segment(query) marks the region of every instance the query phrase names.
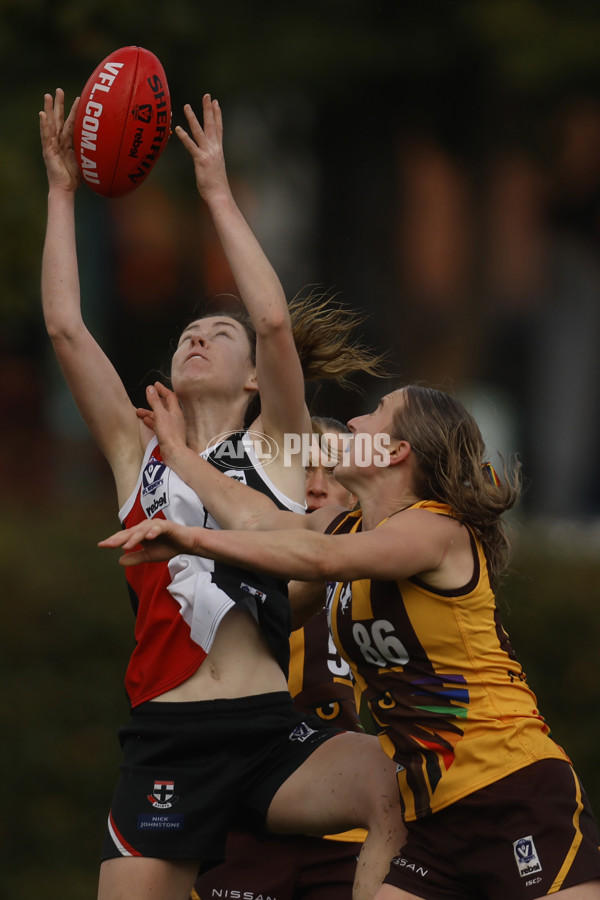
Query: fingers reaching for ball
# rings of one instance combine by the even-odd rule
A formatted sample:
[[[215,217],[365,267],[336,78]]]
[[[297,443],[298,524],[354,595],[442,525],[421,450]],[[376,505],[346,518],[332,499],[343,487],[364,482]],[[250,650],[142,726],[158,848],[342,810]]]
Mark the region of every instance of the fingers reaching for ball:
[[[183,145],[190,154],[193,160],[198,191],[205,201],[210,204],[211,200],[229,190],[223,151],[223,129],[221,109],[217,100],[213,100],[210,94],[205,94],[202,101],[203,117],[203,125],[201,125],[195,112],[189,104],[185,105],[184,110],[190,133],[180,126],[176,127],[175,132]]]
[[[39,113],[40,123],[40,133],[43,153],[50,189],[57,189],[69,192],[74,192],[82,180],[77,164],[73,148],[73,127],[79,103],[79,98],[75,99],[66,122],[64,120],[64,91],[58,87],[54,99],[51,94],[44,94],[44,109]]]

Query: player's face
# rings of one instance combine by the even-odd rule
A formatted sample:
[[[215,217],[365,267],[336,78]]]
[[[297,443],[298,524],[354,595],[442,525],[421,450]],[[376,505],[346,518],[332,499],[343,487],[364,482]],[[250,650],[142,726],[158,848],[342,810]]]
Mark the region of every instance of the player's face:
[[[309,465],[306,469],[306,501],[309,512],[325,506],[340,506],[351,508],[354,504],[351,492],[337,481],[331,469],[320,465]]]
[[[395,413],[405,401],[402,389],[383,396],[377,406],[371,413],[353,418],[347,423],[353,438],[347,446],[342,462],[335,468],[335,476],[346,483],[347,475],[353,476],[358,472],[370,471],[374,468],[385,468],[386,450],[394,443],[391,439],[393,418]]]
[[[224,398],[237,396],[242,392],[256,388],[254,367],[251,360],[251,348],[243,325],[235,320],[226,316],[217,316],[195,320],[183,331],[172,359],[171,378],[175,392],[180,393],[196,386],[202,386],[203,397],[214,391]]]
[[[309,512],[325,506],[342,506],[351,509],[355,504],[357,498],[334,477],[333,470],[343,451],[344,439],[348,439],[349,435],[336,436],[333,433],[321,436],[315,435],[310,462],[306,469],[306,501]]]

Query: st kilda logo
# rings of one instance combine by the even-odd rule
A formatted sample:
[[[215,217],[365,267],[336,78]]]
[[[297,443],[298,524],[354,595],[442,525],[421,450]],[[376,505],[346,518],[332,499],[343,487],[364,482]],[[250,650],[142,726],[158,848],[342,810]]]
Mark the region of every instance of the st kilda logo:
[[[178,801],[178,797],[174,792],[174,781],[155,781],[153,792],[146,797],[155,809],[166,809],[171,807]]]

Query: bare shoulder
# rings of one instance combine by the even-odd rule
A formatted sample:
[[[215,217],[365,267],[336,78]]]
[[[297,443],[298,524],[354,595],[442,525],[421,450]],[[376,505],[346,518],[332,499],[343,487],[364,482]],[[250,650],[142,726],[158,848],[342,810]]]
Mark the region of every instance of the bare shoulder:
[[[381,527],[393,530],[397,537],[401,538],[406,547],[412,547],[416,558],[426,546],[428,551],[423,557],[422,567],[418,573],[422,579],[437,589],[458,589],[470,582],[473,572],[474,562],[469,529],[455,517],[425,509],[408,509],[389,518]],[[429,555],[429,562],[424,562]]]
[[[468,532],[465,526],[454,516],[440,513],[424,508],[408,508],[392,514],[382,522],[380,527],[397,531],[410,530],[424,531],[430,534],[457,536],[463,534],[468,540]]]

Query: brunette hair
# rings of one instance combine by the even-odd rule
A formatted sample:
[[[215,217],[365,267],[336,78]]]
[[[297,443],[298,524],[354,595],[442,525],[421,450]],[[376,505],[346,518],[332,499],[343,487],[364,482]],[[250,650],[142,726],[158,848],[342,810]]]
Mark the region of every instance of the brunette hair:
[[[323,435],[328,434],[350,434],[350,430],[347,425],[336,418],[328,416],[311,416],[311,425],[313,433],[318,436],[320,440]],[[355,500],[354,505],[349,508],[353,511],[360,508],[358,498],[348,490],[348,497],[354,496]]]
[[[492,587],[496,588],[509,560],[510,546],[502,514],[514,505],[520,494],[520,464],[516,460],[510,472],[503,460],[503,478],[496,481],[490,477],[485,458],[485,445],[478,424],[461,402],[442,391],[422,386],[410,385],[401,389],[406,402],[395,412],[392,424],[393,438],[410,442],[416,460],[414,491],[422,499],[447,503],[460,521],[467,525],[481,542],[486,556]]]
[[[386,355],[376,353],[362,341],[360,337],[355,337],[358,328],[368,319],[368,315],[349,308],[340,303],[335,293],[312,287],[305,295],[299,294],[290,302],[289,307],[294,339],[306,381],[331,380],[342,386],[350,386],[350,375],[360,372],[383,378],[388,375],[384,366]]]
[[[331,433],[346,434],[350,433],[348,426],[337,419],[333,417],[323,416],[311,416],[311,424],[313,432],[320,436]]]
[[[322,450],[324,446],[322,439],[325,435],[335,435],[350,434],[350,430],[347,426],[337,419],[333,417],[319,416],[311,416],[311,427],[313,435],[318,439],[319,448]],[[336,458],[336,454],[331,452],[331,448],[327,447],[327,451],[328,455],[332,460]],[[331,462],[332,467],[336,462]]]
[[[345,307],[337,299],[337,294],[312,287],[308,289],[306,295],[299,294],[288,304],[294,340],[306,381],[331,380],[344,387],[353,387],[350,376],[359,372],[378,377],[385,377],[389,374],[384,367],[386,355],[376,353],[363,342],[360,337],[355,337],[356,329],[367,320],[368,315]],[[181,330],[182,333],[191,323],[202,319],[220,315],[233,319],[243,326],[248,339],[252,365],[256,363],[256,331],[240,300],[232,295],[220,295],[203,303],[202,307]],[[260,399],[256,394],[249,403],[245,418],[245,425],[249,425],[260,412]]]

